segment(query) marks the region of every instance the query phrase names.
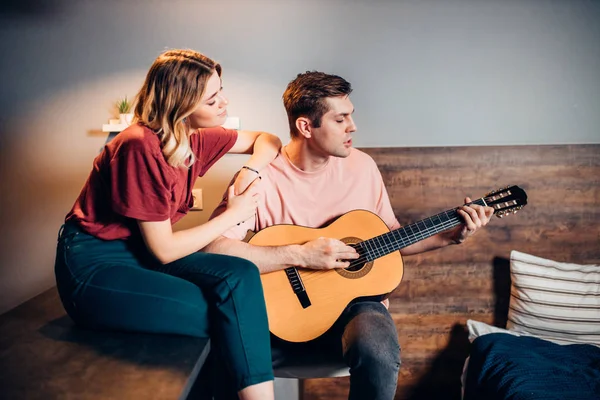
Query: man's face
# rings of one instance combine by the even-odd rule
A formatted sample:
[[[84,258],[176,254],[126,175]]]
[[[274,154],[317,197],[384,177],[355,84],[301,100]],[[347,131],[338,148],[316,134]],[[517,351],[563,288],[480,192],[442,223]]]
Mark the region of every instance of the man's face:
[[[349,157],[352,146],[352,138],[351,134],[356,131],[356,127],[352,118],[354,107],[348,96],[341,96],[339,97],[330,97],[325,99],[329,107],[329,111],[324,114],[319,128],[313,128],[311,138],[308,142],[310,148],[318,154],[339,157]]]

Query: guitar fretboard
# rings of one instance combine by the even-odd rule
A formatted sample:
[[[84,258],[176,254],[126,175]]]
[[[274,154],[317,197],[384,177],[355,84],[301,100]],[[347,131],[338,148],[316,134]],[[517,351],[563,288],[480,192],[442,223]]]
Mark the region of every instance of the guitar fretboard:
[[[455,208],[424,219],[397,229],[361,242],[353,245],[361,255],[362,262],[370,262],[385,255],[409,246],[417,242],[454,227],[462,223],[462,219]],[[485,206],[486,204],[483,198],[470,203]]]

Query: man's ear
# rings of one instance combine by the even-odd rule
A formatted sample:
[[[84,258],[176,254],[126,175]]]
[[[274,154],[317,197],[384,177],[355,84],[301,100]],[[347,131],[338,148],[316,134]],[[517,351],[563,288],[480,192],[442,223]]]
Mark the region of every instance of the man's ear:
[[[306,117],[300,117],[296,119],[296,127],[299,134],[306,138],[311,138],[312,134],[312,125],[310,119]]]

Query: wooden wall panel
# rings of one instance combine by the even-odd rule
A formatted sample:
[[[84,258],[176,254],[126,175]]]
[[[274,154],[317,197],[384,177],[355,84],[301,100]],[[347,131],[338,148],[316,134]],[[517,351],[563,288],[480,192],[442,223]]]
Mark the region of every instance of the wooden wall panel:
[[[460,399],[459,379],[469,346],[465,330],[465,321],[470,318],[505,327],[508,306],[510,283],[508,258],[512,249],[552,259],[581,263],[600,263],[600,145],[546,145],[531,146],[439,147],[417,148],[368,148],[363,150],[372,156],[380,167],[395,212],[402,224],[410,223],[462,204],[465,194],[476,199],[497,188],[515,184],[527,191],[529,204],[517,214],[501,219],[494,218],[487,227],[463,244],[404,259],[405,275],[402,283],[392,295],[390,310],[398,328],[402,352],[402,363],[396,399]],[[330,399],[346,399],[348,389],[348,378],[309,380],[305,382],[305,400]]]

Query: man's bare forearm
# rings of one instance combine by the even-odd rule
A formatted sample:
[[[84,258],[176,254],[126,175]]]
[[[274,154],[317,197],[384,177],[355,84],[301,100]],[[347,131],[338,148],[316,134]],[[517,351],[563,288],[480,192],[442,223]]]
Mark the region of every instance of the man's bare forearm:
[[[205,247],[202,251],[207,252],[241,257],[253,262],[258,266],[261,274],[275,271],[294,266],[305,267],[302,255],[301,245],[271,246],[257,246],[242,241],[221,236]]]

